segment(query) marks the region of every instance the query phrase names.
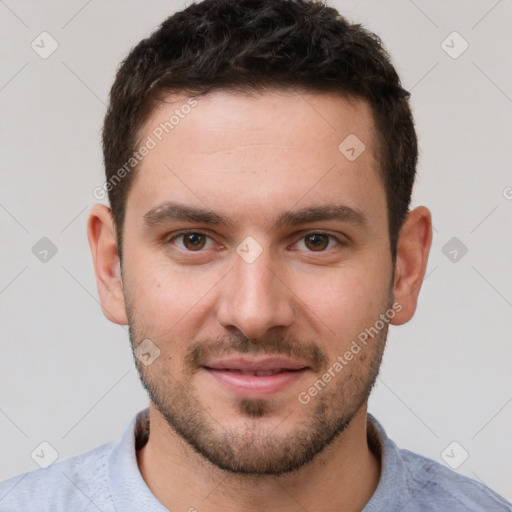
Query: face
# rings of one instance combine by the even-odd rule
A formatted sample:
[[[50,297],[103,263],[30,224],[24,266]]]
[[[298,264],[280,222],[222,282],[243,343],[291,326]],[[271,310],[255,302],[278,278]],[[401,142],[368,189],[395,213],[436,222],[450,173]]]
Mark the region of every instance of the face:
[[[148,348],[147,361],[135,359],[142,381],[150,397],[171,428],[201,454],[220,468],[240,473],[278,474],[299,468],[335,440],[365,403],[378,372],[393,304],[393,268],[389,245],[385,192],[379,172],[374,127],[369,106],[365,102],[329,94],[270,92],[251,96],[222,91],[198,98],[192,109],[187,97],[171,96],[152,113],[140,141],[150,137],[157,143],[142,160],[127,198],[124,231],[122,283],[132,345]],[[178,110],[180,114],[166,134],[161,127]]]

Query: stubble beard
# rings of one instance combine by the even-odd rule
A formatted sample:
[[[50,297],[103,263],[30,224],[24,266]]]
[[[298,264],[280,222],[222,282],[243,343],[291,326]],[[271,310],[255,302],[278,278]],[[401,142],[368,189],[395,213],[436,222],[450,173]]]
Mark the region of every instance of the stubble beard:
[[[236,403],[240,416],[246,421],[235,427],[222,425],[222,418],[214,418],[194,395],[193,372],[188,372],[180,383],[164,365],[145,366],[134,356],[141,381],[151,400],[173,431],[200,455],[216,467],[229,472],[241,475],[269,475],[276,476],[298,470],[310,462],[336,439],[348,426],[356,414],[366,402],[377,379],[387,336],[387,324],[338,375],[307,404],[296,404],[304,418],[293,427],[285,431],[278,426],[271,431],[262,428],[262,421],[280,412],[273,399],[239,399]],[[261,352],[262,347],[277,346],[279,342],[275,336],[267,343],[260,340],[254,342],[244,337],[237,338],[228,345],[235,348],[237,352]],[[133,349],[143,337],[132,318],[130,322],[130,339]],[[268,353],[292,353],[298,345],[288,342],[277,351],[272,350]],[[322,359],[322,353],[317,358]]]

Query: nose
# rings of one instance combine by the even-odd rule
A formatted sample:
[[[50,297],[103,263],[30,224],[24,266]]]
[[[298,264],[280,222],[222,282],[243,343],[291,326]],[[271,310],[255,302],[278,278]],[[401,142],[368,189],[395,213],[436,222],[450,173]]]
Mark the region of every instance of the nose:
[[[255,339],[263,336],[271,329],[277,327],[288,327],[293,322],[294,314],[293,306],[294,294],[285,283],[286,277],[281,267],[272,264],[269,250],[265,249],[255,261],[248,262],[236,254],[234,258],[234,266],[222,281],[222,285],[219,290],[220,296],[217,302],[217,316],[219,323],[228,329],[237,328],[248,338]]]

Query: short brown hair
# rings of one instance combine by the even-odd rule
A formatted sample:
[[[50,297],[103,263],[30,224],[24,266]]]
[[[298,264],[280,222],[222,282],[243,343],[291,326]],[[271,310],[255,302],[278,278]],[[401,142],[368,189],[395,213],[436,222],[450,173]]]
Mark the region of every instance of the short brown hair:
[[[120,254],[126,200],[135,172],[123,172],[123,179],[113,180],[130,159],[140,142],[141,130],[158,100],[173,92],[197,96],[216,90],[261,91],[270,88],[299,88],[314,92],[342,92],[368,101],[372,108],[378,139],[381,173],[386,191],[390,246],[394,262],[399,232],[408,211],[417,165],[417,140],[407,91],[402,88],[399,78],[378,36],[355,24],[349,22],[334,9],[318,1],[296,0],[206,0],[194,4],[166,19],[155,32],[135,46],[120,66],[110,93],[110,101],[103,125],[103,152],[108,191]]]

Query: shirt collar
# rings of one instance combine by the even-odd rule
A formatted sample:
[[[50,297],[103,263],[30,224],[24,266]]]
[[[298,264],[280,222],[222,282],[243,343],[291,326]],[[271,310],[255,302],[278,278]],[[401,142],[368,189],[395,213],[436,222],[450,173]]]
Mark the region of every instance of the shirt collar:
[[[140,448],[147,440],[147,435],[149,423],[149,409],[144,409],[134,417],[126,428],[121,440],[114,445],[108,464],[108,482],[115,509],[119,511],[136,512],[143,510],[147,512],[163,512],[168,511],[156,498],[146,484],[139,470],[136,457],[136,446]]]
[[[377,488],[362,512],[379,512],[383,510],[395,510],[399,502],[399,493],[395,492],[402,485],[398,481],[399,475],[403,474],[403,468],[398,447],[387,435],[384,429],[374,416],[369,413],[367,415],[367,438],[369,447],[379,459],[381,464],[381,472]]]
[[[136,457],[136,450],[140,449],[147,441],[149,434],[149,408],[139,412],[128,424],[122,437],[114,446],[108,464],[108,481],[114,505],[117,510],[138,512],[142,510],[149,512],[163,512],[168,511],[156,498],[146,484],[139,470]],[[401,486],[397,479],[400,474],[401,461],[398,448],[387,436],[382,426],[372,415],[367,413],[367,434],[368,444],[370,448],[381,461],[381,474],[377,488],[372,497],[362,512],[377,512],[383,510],[392,510],[397,503],[399,498],[393,490]]]

